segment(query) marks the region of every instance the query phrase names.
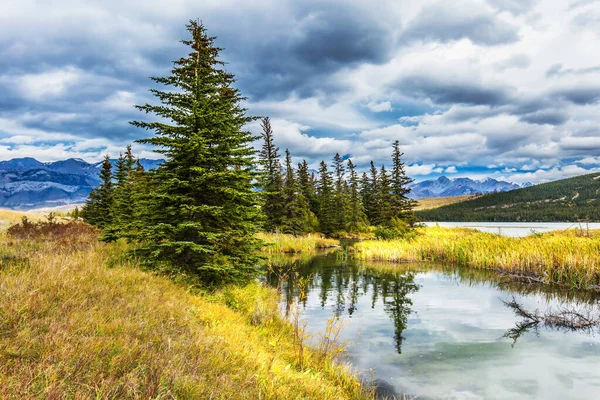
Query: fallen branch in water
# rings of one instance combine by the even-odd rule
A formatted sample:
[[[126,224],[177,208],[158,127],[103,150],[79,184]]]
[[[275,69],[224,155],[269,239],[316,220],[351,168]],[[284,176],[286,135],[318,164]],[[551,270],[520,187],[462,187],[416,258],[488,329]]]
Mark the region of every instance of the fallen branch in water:
[[[504,305],[512,309],[516,315],[522,317],[521,321],[517,322],[515,327],[507,330],[503,337],[511,338],[513,341],[512,347],[516,344],[517,339],[526,332],[533,329],[537,332],[540,325],[554,329],[570,331],[586,331],[590,332],[595,328],[600,327],[600,315],[593,315],[589,309],[585,313],[574,309],[566,309],[555,312],[549,310],[542,314],[537,308],[535,311],[528,311],[513,298],[510,302],[503,301]]]

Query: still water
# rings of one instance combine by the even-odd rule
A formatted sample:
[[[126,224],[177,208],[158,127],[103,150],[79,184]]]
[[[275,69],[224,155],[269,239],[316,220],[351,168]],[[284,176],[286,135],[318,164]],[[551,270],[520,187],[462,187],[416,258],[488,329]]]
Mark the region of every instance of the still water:
[[[568,332],[541,327],[506,337],[508,332],[522,319],[502,302],[515,299],[526,309],[543,311],[570,308],[597,313],[598,297],[589,293],[569,293],[499,281],[492,275],[478,271],[450,268],[429,264],[368,264],[339,259],[331,255],[304,259],[283,258],[271,261],[295,272],[281,282],[283,312],[294,301],[298,301],[300,278],[307,279],[306,297],[300,302],[300,310],[310,333],[323,332],[327,320],[334,314],[347,323],[340,338],[348,341],[350,364],[360,373],[392,387],[397,395],[405,394],[423,399],[600,399],[600,337],[592,332]],[[278,285],[278,276],[272,274],[266,278],[273,285]],[[392,270],[396,272],[376,272],[375,268]]]
[[[507,236],[517,237],[521,237],[529,235],[533,233],[541,233],[554,230],[581,229],[585,230],[590,229],[600,229],[600,223],[588,223],[556,222],[549,223],[541,222],[537,223],[535,222],[424,222],[428,226],[434,226],[438,225],[442,227],[462,227],[475,229],[486,232],[497,233]]]

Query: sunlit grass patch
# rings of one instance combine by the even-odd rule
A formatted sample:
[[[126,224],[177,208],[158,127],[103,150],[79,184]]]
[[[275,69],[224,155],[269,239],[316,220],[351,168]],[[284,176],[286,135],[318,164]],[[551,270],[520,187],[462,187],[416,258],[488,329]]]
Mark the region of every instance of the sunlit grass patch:
[[[121,243],[107,245],[93,240],[87,248],[59,246],[55,242],[9,239],[5,235],[0,238],[0,255],[8,262],[0,270],[0,398],[209,398],[288,399],[301,398],[332,399],[369,397],[361,390],[358,379],[335,364],[332,357],[323,358],[308,347],[300,364],[292,325],[279,317],[277,295],[274,289],[253,283],[245,287],[230,287],[209,295],[198,295],[164,277],[144,272],[131,260],[118,257],[125,245]],[[27,260],[26,267],[20,262]]]
[[[339,245],[339,241],[335,239],[326,238],[318,234],[311,234],[303,236],[296,236],[287,234],[275,233],[260,233],[257,235],[265,244],[263,251],[270,254],[275,253],[307,253],[322,249],[331,248]]]
[[[579,288],[600,288],[600,233],[596,231],[572,230],[535,234],[521,238],[514,238],[463,228],[428,227],[419,229],[416,238],[409,240],[383,241],[363,241],[355,245],[356,252],[355,257],[368,260],[381,260],[397,262],[408,261],[429,261],[450,262],[477,268],[499,269],[511,274],[535,276],[548,283],[556,283]]]

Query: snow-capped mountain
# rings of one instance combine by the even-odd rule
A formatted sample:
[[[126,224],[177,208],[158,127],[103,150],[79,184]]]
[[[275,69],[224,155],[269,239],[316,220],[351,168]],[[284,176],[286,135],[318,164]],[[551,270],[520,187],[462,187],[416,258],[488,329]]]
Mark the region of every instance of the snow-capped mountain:
[[[31,158],[19,158],[6,161],[0,161],[0,207],[23,210],[44,207],[50,207],[81,203],[85,202],[92,188],[99,184],[99,172],[101,163],[89,163],[80,159],[71,159],[48,163],[43,163]],[[141,162],[145,169],[152,169],[160,165],[161,160],[141,159]]]
[[[469,178],[460,178],[450,179],[444,176],[442,176],[434,180],[428,180],[412,184],[409,196],[414,199],[421,199],[439,197],[467,195],[481,193],[486,193],[507,191],[521,188],[531,186],[531,182],[521,185],[514,183],[496,180],[492,178],[488,178],[484,180],[473,180]]]

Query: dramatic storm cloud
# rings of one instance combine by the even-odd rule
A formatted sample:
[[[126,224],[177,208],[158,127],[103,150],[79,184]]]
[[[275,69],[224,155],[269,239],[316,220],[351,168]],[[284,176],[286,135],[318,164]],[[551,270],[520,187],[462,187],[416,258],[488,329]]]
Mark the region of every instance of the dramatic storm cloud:
[[[132,119],[143,118],[132,105],[154,101],[147,90],[153,86],[148,77],[169,74],[171,62],[187,50],[177,42],[185,36],[184,24],[190,19],[200,18],[223,50],[222,57],[246,97],[249,114],[271,116],[278,146],[291,149],[295,162],[306,158],[313,167],[338,151],[364,169],[372,158],[376,163],[389,163],[390,142],[400,140],[410,174],[418,180],[441,175],[481,177],[488,176],[521,182],[539,182],[600,170],[600,52],[600,2],[587,0],[460,0],[452,3],[443,0],[323,1],[266,0],[251,2],[238,0],[162,1],[5,0],[0,15],[0,159],[29,156],[45,161],[74,157],[97,161],[105,154],[117,155],[129,143],[147,134],[127,124]],[[140,156],[156,157],[149,148],[133,145]],[[252,123],[248,128],[257,133],[260,125]]]

